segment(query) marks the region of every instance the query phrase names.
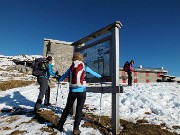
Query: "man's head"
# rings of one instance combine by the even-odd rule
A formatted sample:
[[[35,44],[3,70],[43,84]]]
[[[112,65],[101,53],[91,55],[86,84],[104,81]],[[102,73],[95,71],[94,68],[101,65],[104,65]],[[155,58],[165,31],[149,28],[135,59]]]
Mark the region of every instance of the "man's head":
[[[134,64],[134,60],[132,60],[131,59],[130,64]]]
[[[52,61],[52,56],[49,56],[46,58],[50,64]]]

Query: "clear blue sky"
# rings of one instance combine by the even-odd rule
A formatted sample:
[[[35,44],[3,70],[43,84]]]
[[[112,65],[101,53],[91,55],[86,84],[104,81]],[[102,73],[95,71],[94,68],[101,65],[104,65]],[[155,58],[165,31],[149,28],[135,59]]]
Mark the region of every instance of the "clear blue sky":
[[[180,76],[180,0],[0,0],[0,54],[5,55],[34,54],[38,54],[42,55],[43,49],[43,39],[48,38],[65,41],[72,42],[76,41],[83,37],[88,35],[97,30],[116,21],[120,21],[124,26],[120,29],[120,65],[122,66],[126,60],[135,59],[135,66],[143,65],[143,67],[151,67],[158,68],[163,67],[169,71],[168,74],[171,75]]]

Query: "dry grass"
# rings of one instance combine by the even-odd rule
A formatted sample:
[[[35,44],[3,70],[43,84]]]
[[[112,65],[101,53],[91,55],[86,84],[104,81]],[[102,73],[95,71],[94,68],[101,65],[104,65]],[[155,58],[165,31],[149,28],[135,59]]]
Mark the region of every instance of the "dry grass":
[[[31,120],[22,122],[19,124],[14,127],[16,128],[20,126],[20,125],[32,123],[33,122],[32,118]]]
[[[178,135],[175,133],[170,132],[167,130],[162,128],[165,128],[165,124],[157,125],[149,124],[148,121],[142,119],[137,121],[136,123],[129,122],[121,119],[120,121],[120,125],[123,127],[122,131],[120,131],[119,135]],[[83,118],[85,121],[85,123],[80,126],[84,127],[88,127],[87,128],[91,127],[95,129],[98,129],[102,134],[106,135],[111,134],[111,119],[107,116],[99,116],[87,113],[86,112],[83,116]],[[55,118],[54,116],[54,112],[50,110],[45,110],[39,113],[37,118],[38,122],[42,122],[48,121],[54,124],[55,125],[57,125],[57,121],[59,120],[58,116],[55,115]],[[52,135],[55,134],[54,130],[51,129],[46,127],[47,128],[44,128],[40,129],[51,133]],[[100,117],[100,121],[99,120]]]
[[[1,128],[0,129],[1,130],[11,130],[11,128],[6,126]]]
[[[2,91],[14,88],[27,86],[31,84],[35,83],[35,81],[30,81],[16,80],[10,80],[6,81],[2,81],[0,87],[0,91]]]
[[[59,119],[61,119],[55,114],[56,113],[50,110],[44,110],[40,112],[39,112],[36,118],[37,118],[38,122],[43,121],[47,121],[53,123],[55,125],[57,125]]]
[[[57,135],[57,131],[56,133],[53,128],[45,126],[43,127],[39,130],[44,131],[49,133],[49,135]]]
[[[49,122],[56,126],[58,122],[59,118],[53,111],[49,110],[44,110],[40,112],[36,115],[36,116],[34,120],[37,122],[41,123],[48,122]],[[47,127],[42,127],[40,130],[42,131],[49,132],[49,135],[56,135],[57,133],[57,131],[56,133],[52,127],[49,127],[45,126]]]
[[[139,120],[135,123],[129,122],[121,119],[120,121],[120,125],[123,127],[122,131],[120,131],[119,135],[178,135],[175,133],[170,132],[167,130],[162,128],[165,128],[165,124],[159,125],[148,124],[148,121],[141,119],[143,120]],[[91,127],[99,130],[102,134],[107,135],[111,133],[111,119],[109,117],[105,116],[101,116],[99,117],[95,115],[91,114],[84,114],[84,118],[86,121],[85,123],[80,126],[87,127]],[[99,120],[100,118],[100,122],[99,124]]]
[[[143,120],[137,120],[137,122],[135,123],[129,122],[121,119],[120,122],[120,123],[123,128],[119,135],[178,135],[175,133],[170,132],[167,130],[161,128],[165,128],[165,126],[164,124],[160,125],[157,125],[149,124],[148,121],[141,119]],[[83,118],[85,121],[85,123],[80,126],[84,127],[98,129],[102,134],[106,135],[111,134],[111,120],[109,117],[105,116],[99,116],[101,117],[91,114],[84,113]],[[55,125],[57,125],[58,116],[55,115],[55,119],[53,116],[54,116],[54,112],[49,110],[45,110],[41,112],[40,112],[37,118],[38,120],[38,122],[48,121],[54,124]],[[51,133],[52,135],[55,134],[54,130],[51,129],[46,127],[47,128],[44,128],[40,129]],[[100,122],[99,120],[100,117]]]
[[[17,120],[18,119],[17,116],[12,116],[14,117],[9,117],[6,121],[6,122],[11,123]]]
[[[23,130],[22,131],[18,130],[16,130],[14,131],[9,134],[6,135],[20,135],[24,133],[27,133],[27,131]]]
[[[177,133],[172,133],[165,129],[166,124],[157,125],[149,124],[148,121],[142,119],[136,121],[138,122],[134,123],[124,120],[121,119],[120,121],[120,125],[124,128],[120,131],[119,135],[177,135]],[[83,115],[83,119],[85,120],[84,124],[80,125],[83,127],[98,129],[103,135],[110,135],[112,131],[111,126],[111,119],[107,116],[100,116],[94,115],[91,113],[86,113],[84,114]],[[56,128],[57,123],[59,119],[60,119],[58,115],[56,115],[54,114],[56,113],[51,110],[43,110],[39,112],[38,113],[32,120],[25,122],[24,122],[20,124],[26,123],[30,123],[33,121],[44,124],[45,122],[49,122],[53,124],[55,127],[53,128]],[[49,132],[50,135],[56,135],[57,133],[51,126],[49,127],[45,126],[41,128],[41,131]],[[17,130],[8,135],[16,135],[25,133],[27,131],[22,131]],[[7,120],[9,122],[16,121],[17,118],[16,117],[12,117]],[[3,130],[9,130],[9,128],[5,126]],[[18,124],[17,127],[19,126]]]

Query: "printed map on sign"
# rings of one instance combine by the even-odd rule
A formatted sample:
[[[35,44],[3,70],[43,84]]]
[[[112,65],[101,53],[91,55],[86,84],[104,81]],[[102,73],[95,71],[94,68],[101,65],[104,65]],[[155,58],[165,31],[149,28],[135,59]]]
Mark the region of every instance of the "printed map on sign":
[[[109,76],[110,74],[109,62],[110,58],[110,41],[108,40],[105,41],[90,47],[81,51],[82,56],[83,54],[84,60],[85,65],[86,65],[96,72],[100,74],[105,76]],[[87,74],[87,78],[89,78],[94,77],[89,74]]]

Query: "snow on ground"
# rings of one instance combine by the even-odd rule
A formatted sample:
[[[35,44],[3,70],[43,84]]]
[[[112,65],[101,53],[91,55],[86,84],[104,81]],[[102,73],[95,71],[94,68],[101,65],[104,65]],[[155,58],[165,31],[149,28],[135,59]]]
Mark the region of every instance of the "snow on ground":
[[[120,93],[119,100],[119,105],[120,109],[119,114],[121,119],[123,119],[134,122],[139,119],[144,119],[149,121],[149,123],[158,124],[164,123],[170,129],[180,134],[180,129],[173,129],[172,126],[180,126],[180,85],[177,83],[149,83],[147,84],[136,84],[130,87],[124,87],[124,93]],[[29,86],[19,88],[15,88],[7,91],[0,91],[0,109],[18,107],[28,108],[26,109],[32,110],[38,95],[38,90],[39,86],[34,84]],[[22,118],[9,124],[7,121],[7,115],[3,113],[0,116],[1,117],[0,122],[0,127],[7,127],[5,126],[11,127],[11,130],[1,130],[1,134],[8,134],[15,130],[20,129],[27,130],[26,135],[41,134],[45,135],[49,133],[44,131],[39,130],[46,124],[40,124],[33,122],[28,124],[28,121],[33,117],[28,117],[23,115],[17,116]],[[111,94],[102,94],[102,101],[101,99],[102,108],[100,113],[100,101],[101,93],[87,93],[86,104],[91,108],[98,108],[92,112],[97,115],[102,115],[111,116]],[[59,88],[59,93],[57,103],[57,108],[56,112],[60,117],[62,110],[65,106],[68,93],[68,82],[66,85],[62,85],[60,89]],[[58,132],[58,134],[72,134],[73,125],[73,121],[72,117],[68,117],[66,122],[64,126],[65,133]],[[100,135],[100,132],[91,128],[87,128],[79,127],[83,135],[93,134]],[[56,103],[57,86],[51,89],[51,103]],[[15,129],[15,126],[19,124],[18,128]],[[26,124],[22,124],[22,122],[27,122]],[[81,125],[84,121],[82,119]]]
[[[39,86],[37,85],[33,85],[29,86],[20,88],[16,88],[6,91],[1,91],[0,94],[0,109],[6,109],[4,108],[10,109],[14,107],[18,107],[26,108],[30,110],[32,110],[36,100],[39,92],[38,90]],[[11,130],[2,130],[1,133],[5,135],[6,134],[8,134],[15,130],[21,129],[28,131],[27,135],[39,134],[48,135],[48,131],[46,134],[45,132],[40,130],[41,128],[45,126],[44,124],[32,123],[29,124],[28,121],[33,117],[17,116],[22,118],[14,122],[9,125],[9,124],[6,119],[7,119],[7,115],[3,114],[0,114],[1,117],[0,122],[0,127],[5,127],[7,126],[13,129]],[[66,85],[64,86],[62,86],[61,90],[63,90],[63,97],[59,94],[56,113],[57,112],[60,116],[61,109],[65,107],[66,100],[68,92],[68,86]],[[68,118],[64,127],[65,129],[65,133],[60,133],[59,131],[59,134],[71,135],[72,133],[72,128],[73,122],[72,117],[68,117]],[[92,134],[92,132],[97,135],[100,135],[100,132],[91,128],[80,128],[81,132],[82,130],[82,135],[85,135]],[[51,103],[56,103],[55,99],[57,90],[57,87],[51,90]],[[15,129],[14,129],[16,125],[18,125],[19,123],[19,127]],[[27,124],[20,124],[23,122],[27,122]],[[61,93],[61,91],[58,92]]]
[[[12,61],[12,56],[6,56],[0,55],[0,68],[2,69],[6,69],[8,65],[9,66],[16,64]]]
[[[42,55],[19,55],[17,56],[13,56],[12,59],[16,59],[20,60],[24,61],[22,60],[26,60],[29,61],[27,60],[31,61],[35,59],[36,58],[42,57]]]
[[[172,132],[174,131],[180,134],[180,129],[173,129],[172,126],[176,126],[180,127],[180,85],[176,82],[171,83],[150,83],[134,84],[130,87],[124,87],[124,93],[120,93],[119,98],[119,107],[120,109],[119,114],[121,119],[123,119],[134,122],[139,119],[144,119],[149,121],[149,123],[158,124],[164,123]],[[33,110],[34,105],[37,99],[39,85],[34,84],[29,86],[11,89],[6,91],[0,91],[0,110],[5,109],[17,107],[27,108],[29,110]],[[33,116],[18,115],[14,116],[9,116],[8,113],[0,113],[0,134],[4,135],[9,134],[13,131],[18,130],[26,130],[26,135],[31,135],[40,134],[47,135],[50,133],[40,130],[43,127],[47,124],[40,124],[36,122],[29,122]],[[102,101],[101,98],[101,93],[87,93],[87,98],[85,103],[88,107],[97,109],[92,112],[97,115],[102,115],[111,116],[111,94],[102,94]],[[62,112],[62,110],[65,106],[69,89],[68,88],[68,83],[60,88],[58,97],[57,104],[56,103],[57,86],[51,89],[51,103],[52,103],[56,104],[56,113],[60,116]],[[73,121],[72,117],[68,117],[66,122],[64,126],[65,133],[58,132],[58,134],[71,135],[73,127]],[[13,64],[12,60],[12,56],[6,56],[0,55],[0,68],[5,69],[9,65]],[[90,135],[94,134],[96,135],[100,135],[100,132],[91,128],[86,128],[80,127],[81,132],[82,130],[82,135]],[[13,59],[21,59],[25,58],[30,59],[36,57],[42,57],[39,55],[28,56],[24,55],[13,57]],[[14,77],[13,79],[22,80],[32,79],[32,76],[27,75],[27,76],[18,77]],[[0,80],[7,80],[10,78],[0,76]],[[3,72],[8,72],[9,75],[11,72],[0,70],[0,74]],[[13,74],[21,74],[16,71],[12,71]],[[100,109],[100,103],[101,105],[101,112]],[[84,121],[82,120],[81,125]],[[49,107],[45,109],[50,109]],[[14,119],[14,121],[11,120]]]

